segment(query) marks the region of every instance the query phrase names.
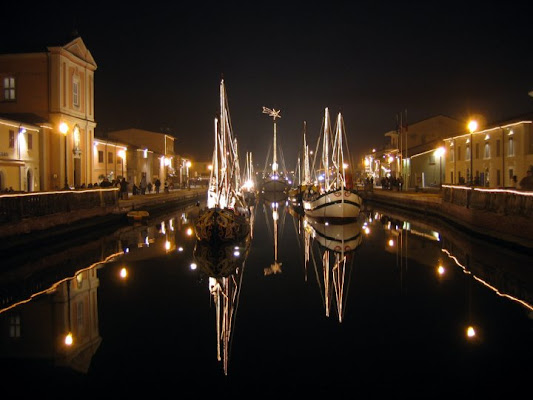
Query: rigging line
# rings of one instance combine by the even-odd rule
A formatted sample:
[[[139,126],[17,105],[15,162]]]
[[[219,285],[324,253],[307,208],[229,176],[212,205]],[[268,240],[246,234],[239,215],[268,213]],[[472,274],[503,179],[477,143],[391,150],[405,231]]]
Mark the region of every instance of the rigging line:
[[[312,238],[310,248],[310,252],[313,263],[313,264],[316,280],[320,290],[319,290],[323,303],[324,308],[325,306],[325,302],[324,291],[322,283],[322,281],[318,272],[317,264],[315,256],[315,252],[313,250],[313,245],[315,244],[315,240],[313,239]]]

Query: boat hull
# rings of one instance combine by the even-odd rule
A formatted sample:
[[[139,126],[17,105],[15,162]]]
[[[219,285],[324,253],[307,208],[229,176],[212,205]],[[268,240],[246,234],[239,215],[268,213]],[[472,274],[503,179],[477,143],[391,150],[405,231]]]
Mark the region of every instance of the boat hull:
[[[195,233],[198,240],[209,242],[226,242],[244,239],[250,232],[250,224],[249,217],[243,214],[237,213],[232,209],[224,209],[212,208],[202,210],[199,215],[195,223]]]
[[[267,192],[280,192],[287,193],[288,188],[288,184],[285,181],[272,179],[272,180],[265,180],[262,186],[262,192],[266,193]]]
[[[362,205],[362,198],[356,193],[350,190],[337,189],[320,195],[312,197],[307,197],[302,200],[304,211],[306,215],[315,218],[333,218],[338,219],[353,218],[357,218],[360,212]]]

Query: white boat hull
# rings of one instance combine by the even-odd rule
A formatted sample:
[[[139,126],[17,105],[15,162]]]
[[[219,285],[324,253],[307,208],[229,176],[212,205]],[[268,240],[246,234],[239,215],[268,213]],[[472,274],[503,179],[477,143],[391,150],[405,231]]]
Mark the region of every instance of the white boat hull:
[[[302,201],[305,214],[310,217],[315,218],[357,218],[360,212],[362,205],[362,199],[357,193],[347,190],[337,189],[339,190],[330,191],[312,199],[304,199]]]

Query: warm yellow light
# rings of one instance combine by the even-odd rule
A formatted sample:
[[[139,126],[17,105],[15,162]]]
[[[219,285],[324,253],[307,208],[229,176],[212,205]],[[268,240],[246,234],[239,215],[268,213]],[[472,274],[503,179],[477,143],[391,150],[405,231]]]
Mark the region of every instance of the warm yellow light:
[[[126,156],[126,154],[125,150],[122,149],[118,151],[118,153],[119,157],[123,159],[124,160]]]
[[[189,237],[190,236],[194,233],[193,232],[192,228],[188,227],[190,228],[187,228],[186,233]]]
[[[187,161],[186,164],[187,168],[190,168],[192,164],[191,161]]]
[[[435,151],[435,155],[436,157],[440,157],[444,155],[445,151],[445,148],[441,146],[442,147],[437,148]]]
[[[71,332],[69,332],[65,337],[65,343],[67,346],[71,346],[73,343],[73,336]]]
[[[467,337],[471,338],[475,336],[476,334],[474,327],[470,326],[468,326],[466,331]]]
[[[440,276],[444,275],[445,271],[445,268],[441,265],[440,264],[437,268],[437,272]]]
[[[190,264],[190,269],[192,270],[196,270],[197,268],[197,264],[193,262],[193,263]]]
[[[389,164],[390,163],[393,162],[394,158],[395,157],[390,156],[388,159]]]
[[[121,268],[121,269],[119,273],[120,278],[124,279],[127,278],[128,272],[126,268],[125,267]]]
[[[391,239],[388,241],[388,245],[391,247],[395,246],[394,245],[394,241],[395,240]]]
[[[166,241],[165,244],[165,249],[168,250],[170,249],[171,245],[170,241]]]
[[[208,165],[207,169],[208,167],[208,171],[209,169],[210,171],[214,168],[213,167],[212,165]]]
[[[59,125],[59,129],[62,134],[67,134],[68,130],[68,125],[64,122],[63,122]]]
[[[473,120],[470,120],[468,124],[468,129],[470,133],[472,133],[476,131],[478,127],[478,125],[477,121]]]

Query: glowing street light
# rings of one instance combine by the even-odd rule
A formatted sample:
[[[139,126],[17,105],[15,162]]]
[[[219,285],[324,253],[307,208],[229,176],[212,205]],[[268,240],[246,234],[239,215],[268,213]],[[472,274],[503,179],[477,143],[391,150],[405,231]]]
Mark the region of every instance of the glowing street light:
[[[435,152],[435,156],[439,157],[439,187],[442,187],[442,156],[444,155],[445,151],[444,147],[440,146],[442,147],[437,148]]]
[[[468,124],[468,129],[470,133],[470,182],[472,186],[474,182],[473,177],[473,134],[478,128],[478,124],[476,120],[470,120]]]
[[[189,169],[191,166],[192,165],[190,160],[189,159],[186,163],[186,168],[187,184],[187,188],[190,189],[190,184],[189,173]]]
[[[64,189],[70,189],[68,182],[67,160],[67,143],[68,125],[64,122],[62,122],[59,127],[60,132],[64,135],[65,139],[65,152],[64,156],[65,170],[64,185]]]
[[[124,149],[120,149],[118,152],[119,157],[122,159],[122,178],[124,178],[124,164],[126,156],[126,153]]]

